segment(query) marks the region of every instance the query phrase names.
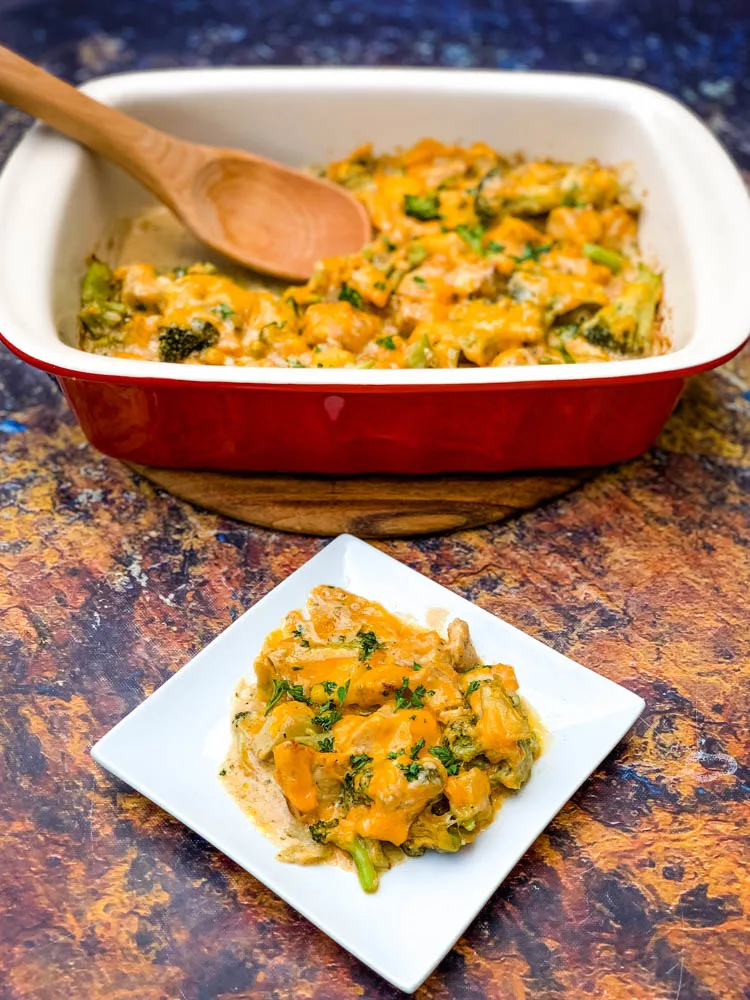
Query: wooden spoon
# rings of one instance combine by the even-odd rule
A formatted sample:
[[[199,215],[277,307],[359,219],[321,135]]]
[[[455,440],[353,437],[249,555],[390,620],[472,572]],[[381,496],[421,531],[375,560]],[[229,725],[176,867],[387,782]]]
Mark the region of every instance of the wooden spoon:
[[[146,125],[87,96],[4,47],[0,46],[0,98],[36,117],[117,164],[166,204],[202,242],[254,270],[292,280],[307,280],[317,260],[359,250],[371,235],[370,221],[363,206],[341,187],[253,154],[186,142]]]

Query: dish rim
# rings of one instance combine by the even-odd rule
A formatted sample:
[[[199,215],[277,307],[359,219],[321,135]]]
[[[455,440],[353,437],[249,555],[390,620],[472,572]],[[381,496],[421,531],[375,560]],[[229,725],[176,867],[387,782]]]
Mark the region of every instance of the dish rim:
[[[166,373],[163,363],[90,354],[61,341],[50,311],[50,329],[30,337],[18,329],[4,302],[13,297],[14,287],[0,274],[0,340],[24,360],[55,375],[121,384],[215,386],[284,387],[296,390],[421,391],[441,387],[466,390],[608,384],[611,380],[634,382],[676,378],[719,365],[736,354],[750,337],[750,284],[739,281],[741,268],[727,249],[723,249],[726,229],[713,237],[715,251],[738,276],[736,299],[722,315],[697,317],[687,344],[656,357],[610,361],[601,364],[440,369],[297,369],[173,364]],[[644,129],[657,113],[680,131],[682,143],[694,143],[693,153],[709,173],[735,240],[750,245],[750,200],[736,166],[705,125],[676,99],[647,85],[604,76],[563,73],[375,67],[204,67],[115,74],[90,81],[81,90],[114,106],[136,99],[154,100],[225,93],[228,87],[241,87],[247,91],[345,90],[371,94],[410,91],[416,93],[465,92],[468,97],[492,94],[561,99],[621,107]],[[89,153],[37,122],[13,152],[0,177],[0,216],[31,162],[62,160],[63,149],[68,155],[61,189],[69,187]],[[675,163],[680,151],[664,143]],[[13,240],[12,226],[0,238]]]

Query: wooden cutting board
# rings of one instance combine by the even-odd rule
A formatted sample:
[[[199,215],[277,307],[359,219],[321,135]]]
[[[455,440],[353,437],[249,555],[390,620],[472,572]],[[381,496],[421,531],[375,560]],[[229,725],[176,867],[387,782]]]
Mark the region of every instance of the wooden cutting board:
[[[497,522],[572,490],[594,474],[589,470],[568,470],[552,473],[485,476],[479,475],[422,477],[382,476],[341,478],[165,469],[131,464],[132,468],[158,486],[187,501],[229,517],[275,530],[325,536],[348,532],[361,537],[398,537],[450,531]]]

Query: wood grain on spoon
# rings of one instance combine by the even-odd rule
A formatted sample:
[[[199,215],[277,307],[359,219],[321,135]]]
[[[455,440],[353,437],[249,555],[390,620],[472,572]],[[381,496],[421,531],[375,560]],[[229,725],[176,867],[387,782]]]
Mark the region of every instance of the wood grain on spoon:
[[[146,125],[81,93],[8,49],[0,46],[0,98],[36,117],[118,165],[166,204],[199,239],[214,249],[255,270],[291,280],[307,280],[319,259],[357,251],[371,236],[370,222],[364,207],[345,190],[325,181],[249,153],[186,142]]]

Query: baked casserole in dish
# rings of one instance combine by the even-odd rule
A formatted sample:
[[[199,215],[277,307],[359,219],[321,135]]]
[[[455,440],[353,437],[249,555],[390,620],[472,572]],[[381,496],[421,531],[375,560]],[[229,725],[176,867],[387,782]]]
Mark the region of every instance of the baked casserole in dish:
[[[603,464],[637,455],[652,443],[679,396],[686,375],[720,364],[740,349],[750,329],[750,291],[743,269],[750,238],[750,205],[738,171],[707,129],[680,104],[647,87],[597,77],[522,73],[325,68],[185,70],[114,76],[89,83],[88,94],[188,140],[249,149],[299,168],[336,163],[345,183],[360,169],[385,172],[389,151],[410,151],[423,135],[462,156],[500,159],[499,184],[486,180],[487,217],[452,216],[450,177],[436,178],[437,206],[420,190],[402,189],[411,172],[392,172],[400,206],[415,227],[371,251],[393,258],[378,278],[327,264],[300,295],[321,300],[297,303],[312,325],[298,344],[267,364],[232,364],[219,342],[226,318],[217,315],[214,363],[192,363],[189,356],[158,364],[144,356],[115,357],[77,348],[81,283],[93,248],[103,260],[115,259],[117,220],[140,218],[154,207],[149,195],[118,171],[40,125],[21,142],[0,179],[0,333],[10,348],[31,363],[57,376],[88,438],[101,451],[123,459],[155,466],[329,473],[495,471]],[[617,195],[594,206],[580,203],[572,184],[541,222],[520,212],[494,212],[493,199],[511,197],[503,177],[534,164],[581,166],[592,163],[629,172],[628,195],[641,205],[636,248],[613,244],[606,224],[575,232],[579,278],[591,279],[586,301],[567,309],[549,283],[569,267],[570,213],[634,210]],[[478,298],[452,299],[447,316],[418,314],[425,299],[415,278],[438,283],[446,274],[434,274],[440,255],[467,262],[472,281],[491,279]],[[333,367],[314,356],[337,347],[330,312],[351,312],[365,330]],[[372,299],[397,271],[409,268],[396,308],[417,310],[401,330],[386,330],[391,306]],[[527,320],[537,306],[547,313],[533,335],[476,337],[477,332],[508,329],[508,316],[480,315],[483,305]],[[613,332],[593,320],[625,295],[634,286],[638,318]],[[139,258],[169,272],[207,259],[194,245],[170,260]],[[493,232],[508,216],[534,228],[536,232]],[[144,347],[157,352],[161,330]],[[223,274],[226,261],[207,260]]]

